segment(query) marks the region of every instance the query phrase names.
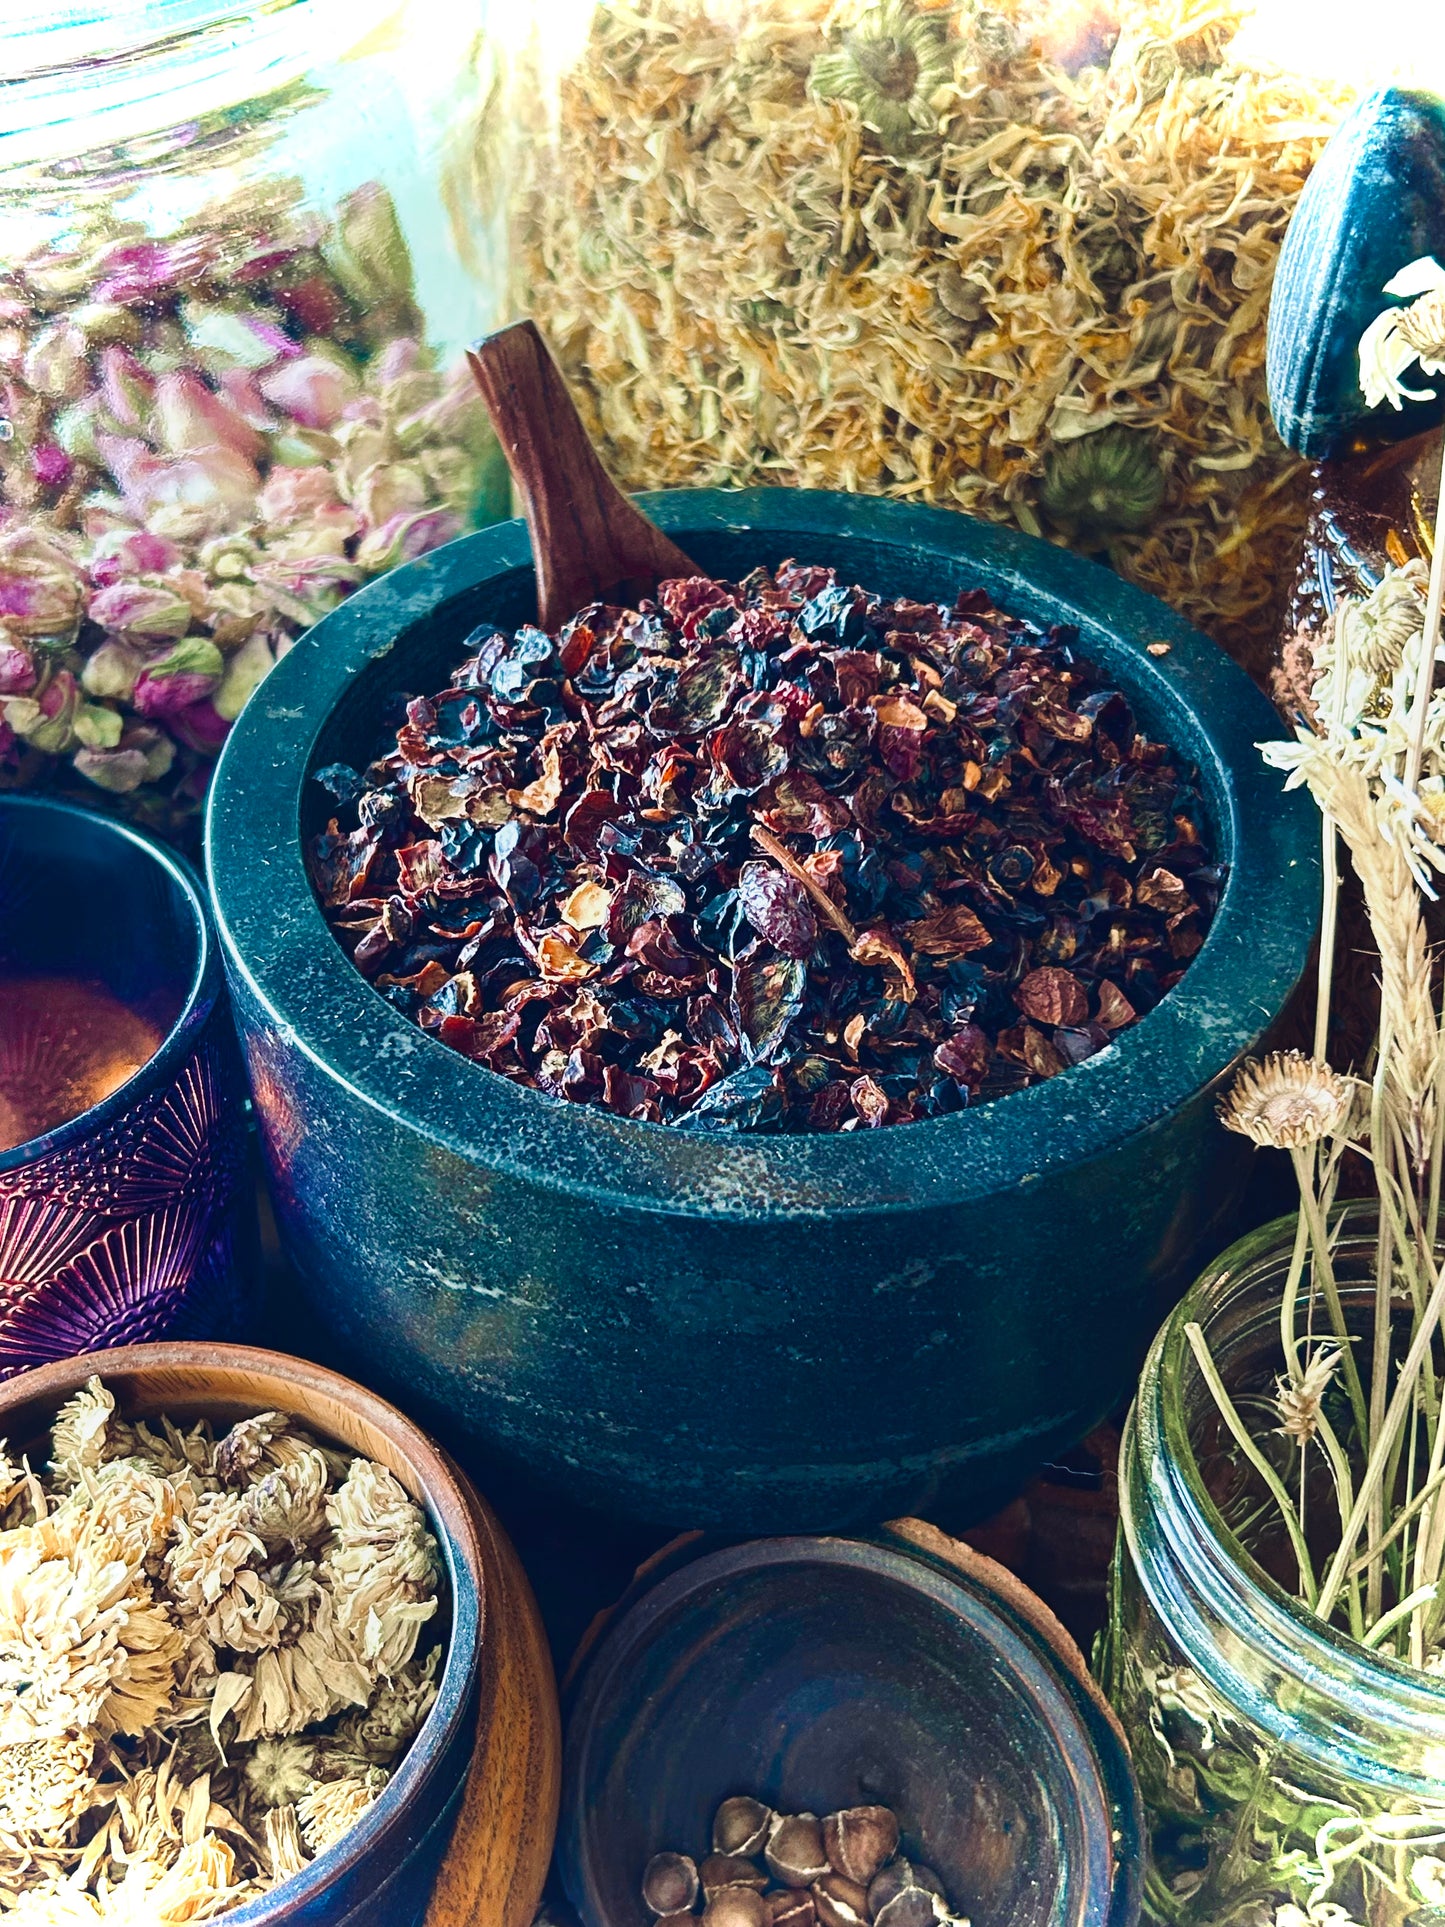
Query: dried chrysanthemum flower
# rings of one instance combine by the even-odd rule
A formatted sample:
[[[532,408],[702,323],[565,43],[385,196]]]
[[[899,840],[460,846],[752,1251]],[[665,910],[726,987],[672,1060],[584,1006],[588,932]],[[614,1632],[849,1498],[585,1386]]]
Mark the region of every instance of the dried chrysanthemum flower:
[[[905,0],[883,0],[863,13],[845,36],[842,49],[818,55],[809,72],[809,90],[819,99],[840,99],[856,107],[865,125],[875,131],[886,152],[902,156],[916,147],[920,139],[937,128],[936,94],[952,78],[953,61],[941,19],[935,14],[918,11]]]
[[[314,1777],[317,1742],[300,1734],[278,1738],[262,1738],[256,1742],[245,1761],[243,1775],[250,1794],[260,1805],[270,1808],[292,1804],[310,1790]]]
[[[1320,1346],[1311,1356],[1300,1375],[1277,1379],[1276,1405],[1281,1416],[1280,1433],[1295,1439],[1302,1449],[1316,1435],[1322,1398],[1342,1357],[1338,1346]]]
[[[327,1502],[327,1517],[334,1535],[321,1560],[321,1576],[334,1592],[337,1626],[374,1676],[392,1677],[411,1660],[422,1625],[436,1613],[437,1543],[426,1527],[424,1514],[386,1467],[357,1458],[344,1482]]]
[[[1408,389],[1401,378],[1416,360],[1425,375],[1445,374],[1445,270],[1430,255],[1416,259],[1387,282],[1382,292],[1411,301],[1410,307],[1386,309],[1366,329],[1359,344],[1360,386],[1371,408],[1387,402],[1398,411],[1405,400],[1426,401],[1434,399],[1434,389]]]
[[[1295,1050],[1271,1053],[1260,1063],[1250,1062],[1240,1071],[1219,1110],[1223,1125],[1265,1148],[1301,1149],[1341,1130],[1352,1107],[1353,1086],[1326,1064]]]
[[[115,1418],[115,1399],[98,1377],[91,1377],[84,1389],[73,1396],[62,1408],[51,1430],[52,1467],[55,1478],[64,1483],[74,1483],[85,1470],[94,1469],[107,1459],[127,1455],[133,1448],[133,1436],[129,1427]]]
[[[118,1542],[131,1566],[140,1567],[156,1560],[164,1550],[177,1516],[178,1502],[175,1488],[139,1458],[112,1459],[84,1473],[61,1509],[86,1516],[92,1529],[106,1533]]]
[[[154,1603],[124,1556],[120,1542],[98,1533],[82,1537],[51,1520],[0,1535],[0,1745],[89,1726],[102,1733],[144,1731],[171,1700],[184,1642],[164,1610]]]
[[[268,1809],[264,1816],[262,1834],[273,1880],[280,1881],[302,1870],[308,1862],[309,1857],[302,1843],[296,1807],[293,1802]]]
[[[237,1422],[217,1444],[213,1453],[216,1475],[227,1485],[244,1484],[266,1458],[267,1449],[273,1441],[291,1431],[292,1419],[278,1412],[268,1411]]]
[[[58,1845],[90,1805],[95,1792],[94,1741],[84,1729],[0,1747],[0,1836],[23,1836],[29,1844]]]
[[[249,1486],[243,1498],[247,1525],[273,1550],[286,1546],[297,1552],[311,1545],[326,1531],[326,1500],[331,1479],[327,1460],[317,1448],[302,1448],[294,1458],[267,1471]]]
[[[265,1557],[265,1544],[248,1526],[244,1498],[235,1494],[206,1494],[176,1523],[175,1542],[166,1558],[166,1582],[173,1598],[185,1610],[200,1617],[217,1604],[243,1569]]]
[[[319,1853],[343,1836],[375,1799],[390,1777],[382,1768],[372,1767],[359,1774],[316,1786],[296,1804],[302,1835],[313,1854]]]
[[[435,1700],[442,1649],[435,1645],[419,1660],[414,1660],[380,1690],[369,1707],[339,1722],[333,1758],[353,1758],[357,1763],[391,1764],[415,1737]]]

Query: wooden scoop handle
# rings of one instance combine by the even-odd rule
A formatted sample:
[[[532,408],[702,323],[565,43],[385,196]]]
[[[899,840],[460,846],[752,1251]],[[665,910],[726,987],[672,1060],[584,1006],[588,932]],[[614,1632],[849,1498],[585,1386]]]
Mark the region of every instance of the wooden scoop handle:
[[[487,336],[467,356],[522,501],[533,547],[540,627],[553,632],[590,602],[638,598],[652,593],[660,579],[704,573],[621,492],[604,470],[549,349],[534,322],[527,319]]]

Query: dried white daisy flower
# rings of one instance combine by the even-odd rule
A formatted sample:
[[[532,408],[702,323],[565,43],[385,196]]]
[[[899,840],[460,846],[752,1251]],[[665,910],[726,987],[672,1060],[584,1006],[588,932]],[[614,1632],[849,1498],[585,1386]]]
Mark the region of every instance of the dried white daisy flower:
[[[1436,390],[1406,388],[1402,377],[1415,361],[1425,375],[1445,374],[1445,271],[1431,256],[1417,258],[1385,284],[1384,293],[1411,301],[1410,307],[1386,309],[1369,324],[1359,343],[1360,385],[1370,408],[1387,401],[1398,412],[1405,400],[1422,401],[1434,399]]]
[[[308,1863],[309,1857],[302,1842],[296,1807],[294,1802],[271,1808],[265,1813],[263,1823],[263,1838],[273,1880],[280,1881],[302,1870]]]
[[[1422,558],[1415,558],[1400,568],[1387,571],[1373,590],[1363,599],[1341,598],[1333,618],[1333,648],[1353,670],[1358,670],[1374,687],[1390,681],[1403,664],[1408,646],[1423,636],[1428,567]],[[1328,682],[1322,691],[1318,679],[1314,686],[1329,714],[1336,713],[1332,703],[1334,693]],[[1334,656],[1328,649],[1319,664],[1324,679],[1333,666]]]
[[[319,1853],[342,1837],[373,1802],[390,1778],[382,1768],[371,1767],[359,1774],[316,1786],[297,1803],[297,1812],[303,1837],[313,1854]]]
[[[1250,1062],[1239,1073],[1220,1107],[1221,1122],[1229,1129],[1248,1137],[1259,1146],[1288,1149],[1302,1148],[1341,1131],[1352,1107],[1353,1086],[1328,1065],[1297,1050],[1269,1053],[1261,1063]]]
[[[1316,1349],[1300,1374],[1277,1379],[1276,1405],[1281,1417],[1280,1432],[1294,1439],[1302,1448],[1316,1435],[1322,1399],[1340,1362],[1341,1353],[1338,1347],[1326,1345]]]

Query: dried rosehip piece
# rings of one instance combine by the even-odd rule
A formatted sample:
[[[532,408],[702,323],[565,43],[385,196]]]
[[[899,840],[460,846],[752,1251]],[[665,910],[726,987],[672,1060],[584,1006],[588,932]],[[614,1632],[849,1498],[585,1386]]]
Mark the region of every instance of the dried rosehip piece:
[[[1099,1054],[1165,995],[1203,944],[1225,880],[1212,854],[1194,772],[1142,736],[1126,698],[1101,684],[1068,630],[1040,634],[967,590],[950,606],[881,599],[816,567],[788,563],[735,584],[699,577],[667,582],[637,609],[591,605],[552,637],[527,624],[510,637],[486,624],[466,638],[450,688],[406,702],[404,718],[363,776],[336,764],[316,773],[338,814],[310,848],[312,879],[339,942],[392,1005],[476,1063],[562,1101],[592,1104],[625,1118],[711,1132],[860,1130],[936,1117],[1025,1088]]]

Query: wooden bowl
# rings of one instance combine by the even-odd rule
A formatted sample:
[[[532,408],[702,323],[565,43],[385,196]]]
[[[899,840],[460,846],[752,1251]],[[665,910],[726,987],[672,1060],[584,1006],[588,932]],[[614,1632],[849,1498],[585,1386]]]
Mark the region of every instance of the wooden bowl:
[[[53,1363],[0,1384],[0,1435],[18,1449],[42,1441],[58,1407],[94,1375],[100,1375],[127,1419],[166,1414],[181,1423],[207,1418],[219,1427],[268,1408],[295,1415],[326,1441],[384,1463],[428,1514],[446,1573],[450,1639],[435,1705],[386,1789],[344,1838],[270,1893],[225,1915],[237,1927],[423,1927],[529,1927],[542,1889],[556,1827],[559,1739],[555,1690],[540,1620],[515,1554],[490,1512],[451,1460],[402,1414],[352,1381],[282,1353],[238,1346],[177,1343],[125,1347]]]
[[[868,1539],[777,1537],[706,1552],[686,1541],[654,1561],[583,1655],[569,1696],[559,1850],[561,1877],[585,1927],[648,1927],[638,1883],[650,1854],[663,1849],[705,1855],[712,1813],[725,1796],[750,1792],[781,1811],[826,1812],[853,1804],[886,1803],[900,1816],[904,1853],[939,1873],[953,1907],[979,1927],[1132,1927],[1139,1913],[1141,1810],[1123,1736],[1064,1629],[1035,1597],[999,1565],[918,1521],[901,1521]]]

